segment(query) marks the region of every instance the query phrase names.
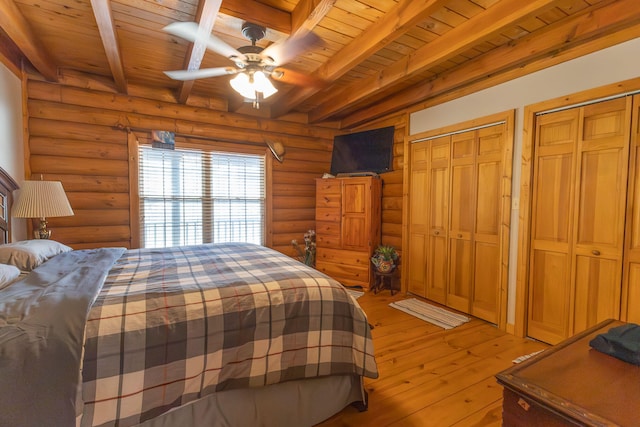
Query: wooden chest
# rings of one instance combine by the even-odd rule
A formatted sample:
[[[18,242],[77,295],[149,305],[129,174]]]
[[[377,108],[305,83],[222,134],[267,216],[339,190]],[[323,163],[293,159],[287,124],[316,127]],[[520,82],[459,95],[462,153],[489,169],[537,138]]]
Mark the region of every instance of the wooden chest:
[[[623,323],[619,321],[607,320],[547,350],[536,356],[497,375],[498,382],[504,386],[503,419],[503,426],[542,426],[546,427],[563,426],[640,426],[640,367],[623,361],[595,350],[589,346],[589,341],[595,336]]]

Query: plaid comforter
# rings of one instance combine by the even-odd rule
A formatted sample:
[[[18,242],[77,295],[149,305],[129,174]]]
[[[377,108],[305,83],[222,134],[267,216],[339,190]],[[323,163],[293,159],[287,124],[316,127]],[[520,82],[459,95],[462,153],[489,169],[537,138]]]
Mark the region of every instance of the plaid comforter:
[[[337,374],[354,374],[376,378],[377,373],[369,327],[364,313],[339,283],[293,259],[261,246],[244,244],[223,244],[159,249],[128,250],[113,266],[90,312],[86,328],[83,369],[83,426],[134,425],[206,394],[234,388],[257,387],[289,380]]]

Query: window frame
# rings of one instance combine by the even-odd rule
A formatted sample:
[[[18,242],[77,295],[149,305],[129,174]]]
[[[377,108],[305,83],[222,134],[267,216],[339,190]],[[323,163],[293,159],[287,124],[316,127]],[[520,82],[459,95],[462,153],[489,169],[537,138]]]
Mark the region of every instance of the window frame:
[[[273,159],[264,143],[249,142],[245,141],[237,142],[226,142],[208,138],[176,134],[174,146],[178,149],[191,149],[243,155],[259,155],[264,156],[264,184],[265,188],[264,197],[264,207],[263,246],[272,247],[272,218],[273,204],[272,187]],[[129,171],[130,217],[131,239],[129,248],[141,248],[141,235],[142,231],[140,217],[139,173],[140,163],[138,147],[142,145],[151,145],[151,131],[138,131],[128,130]]]

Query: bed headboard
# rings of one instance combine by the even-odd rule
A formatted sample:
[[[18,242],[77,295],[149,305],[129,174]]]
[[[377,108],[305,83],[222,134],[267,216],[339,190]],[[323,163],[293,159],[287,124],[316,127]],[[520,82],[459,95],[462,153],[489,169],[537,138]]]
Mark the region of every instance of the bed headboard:
[[[18,189],[18,185],[8,173],[4,169],[0,168],[0,244],[8,243],[10,238],[10,230],[11,208],[13,200],[12,194],[14,190]]]

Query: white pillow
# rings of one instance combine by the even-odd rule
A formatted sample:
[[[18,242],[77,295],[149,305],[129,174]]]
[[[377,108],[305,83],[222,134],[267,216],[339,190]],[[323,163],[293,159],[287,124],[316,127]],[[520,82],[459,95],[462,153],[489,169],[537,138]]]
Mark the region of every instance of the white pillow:
[[[6,264],[13,265],[22,271],[30,271],[46,261],[52,257],[61,253],[70,251],[73,249],[54,240],[42,239],[36,239],[1,245],[0,246],[0,264]]]
[[[17,280],[21,273],[17,267],[12,265],[0,264],[0,289],[4,288],[12,283]]]

